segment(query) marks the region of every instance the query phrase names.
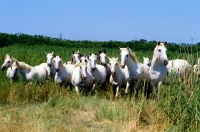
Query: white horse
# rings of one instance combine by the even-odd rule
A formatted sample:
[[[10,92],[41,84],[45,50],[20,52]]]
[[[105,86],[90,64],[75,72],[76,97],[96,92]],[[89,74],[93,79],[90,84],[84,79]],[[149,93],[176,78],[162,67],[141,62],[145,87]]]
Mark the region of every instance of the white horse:
[[[79,89],[81,88],[85,88],[83,89],[87,92],[89,88],[93,86],[93,79],[94,79],[92,75],[87,69],[87,65],[85,63],[81,63],[78,67],[75,68],[72,75],[71,82],[74,86],[77,93],[79,96]]]
[[[88,65],[88,70],[90,71],[94,78],[93,90],[95,88],[96,84],[102,84],[104,83],[105,85],[107,74],[107,72],[105,67],[101,65],[96,64],[97,56],[96,54],[92,54],[90,53],[88,60],[87,67]]]
[[[125,68],[125,64],[127,66],[129,75],[129,82],[131,88],[136,80],[135,92],[134,95],[136,99],[138,95],[138,91],[141,81],[149,81],[149,67],[147,65],[139,63],[135,55],[131,50],[131,49],[127,47],[128,48],[120,48],[121,52],[121,67],[124,68]],[[130,87],[128,87],[125,89],[125,93],[128,93],[128,88]]]
[[[79,52],[80,51],[74,52],[73,50],[72,55],[71,61],[68,61],[67,64],[76,64],[76,62],[80,60],[81,53],[80,55]]]
[[[99,51],[99,56],[100,64],[102,65],[106,68],[107,74],[107,80],[111,79],[110,78],[111,72],[110,65],[106,63],[106,50],[102,51]]]
[[[118,58],[110,58],[108,57],[110,65],[111,71],[110,82],[113,87],[113,91],[115,95],[115,98],[119,97],[118,96],[119,90],[120,89],[122,85],[128,87],[129,87],[128,78],[129,80],[129,75],[128,70],[126,65],[125,68],[122,69],[118,63]]]
[[[192,68],[190,64],[188,63],[189,62],[183,59],[176,59],[174,60],[170,60],[167,66],[169,76],[173,76],[173,75],[179,79],[186,80],[184,79],[189,79],[185,77],[192,72]]]
[[[7,68],[11,67],[13,62],[16,61],[17,61],[14,57],[8,54],[6,54],[6,58],[5,56],[4,62],[1,67],[1,70],[5,70]]]
[[[46,68],[48,72],[48,77],[54,77],[56,72],[53,62],[52,63],[54,56],[55,56],[53,52],[51,53],[47,53],[45,52],[47,60],[46,63],[39,64],[42,66]]]
[[[75,66],[71,64],[67,65],[69,66],[63,65],[63,62],[61,58],[61,54],[60,56],[56,56],[53,58],[53,62],[55,67],[56,73],[54,79],[55,82],[60,84],[60,86],[65,87],[70,84],[71,84],[71,79],[73,71],[75,68]]]
[[[151,83],[153,86],[153,88],[157,87],[157,95],[158,99],[160,95],[160,90],[161,86],[167,75],[168,70],[167,69],[168,60],[166,52],[167,51],[166,46],[166,44],[167,42],[164,43],[158,42],[154,50],[153,56],[149,72],[150,80],[151,78]]]
[[[151,65],[151,59],[148,57],[144,57],[143,55],[143,64],[144,64],[150,67]]]
[[[26,81],[30,81],[45,82],[46,79],[47,81],[48,75],[47,70],[42,66],[35,66],[33,67],[29,65],[24,62],[20,62],[14,61],[16,62],[13,62],[11,70],[9,70],[9,75],[12,75],[9,77],[13,77],[13,78],[17,75],[18,71],[23,77]]]

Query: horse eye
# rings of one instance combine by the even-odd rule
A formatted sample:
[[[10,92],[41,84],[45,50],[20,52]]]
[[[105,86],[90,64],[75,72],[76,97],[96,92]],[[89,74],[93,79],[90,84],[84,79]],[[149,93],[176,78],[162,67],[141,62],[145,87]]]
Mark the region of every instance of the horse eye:
[[[128,55],[125,56],[128,57]]]
[[[8,63],[10,62],[9,60]]]
[[[160,52],[161,52],[161,49],[157,50]]]
[[[118,63],[114,64],[117,65],[117,64]]]

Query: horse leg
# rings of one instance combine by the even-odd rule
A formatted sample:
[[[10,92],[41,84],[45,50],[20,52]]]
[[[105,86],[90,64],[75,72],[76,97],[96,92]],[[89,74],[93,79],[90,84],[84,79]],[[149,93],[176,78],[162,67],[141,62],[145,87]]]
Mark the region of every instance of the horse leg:
[[[138,90],[141,82],[140,78],[139,80],[137,80],[135,88],[135,91],[134,96],[136,100],[138,97]]]
[[[158,88],[157,95],[157,99],[161,98],[160,97],[160,93],[161,91],[160,87],[161,89],[162,82],[160,81],[157,86]]]
[[[115,99],[118,98],[119,94],[119,92],[120,86],[118,85],[117,84],[116,89]]]
[[[75,86],[75,92],[76,90],[78,97],[79,95],[79,90],[78,86]]]

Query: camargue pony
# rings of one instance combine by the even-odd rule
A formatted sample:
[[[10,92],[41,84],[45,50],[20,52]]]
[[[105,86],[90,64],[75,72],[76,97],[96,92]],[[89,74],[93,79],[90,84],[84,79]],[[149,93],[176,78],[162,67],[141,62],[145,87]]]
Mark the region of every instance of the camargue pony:
[[[100,64],[104,66],[106,68],[107,74],[107,80],[111,79],[110,78],[111,73],[110,66],[110,65],[106,63],[106,50],[102,51],[99,51],[99,56]]]
[[[12,66],[12,70],[10,70],[10,75],[14,75],[12,76],[15,77],[19,71],[20,73],[26,81],[35,81],[40,82],[40,83],[45,81],[48,77],[48,74],[46,68],[45,68],[42,66],[37,66],[33,67],[29,65],[24,62],[20,62],[14,61],[16,62],[13,62]]]
[[[93,83],[94,82],[92,90],[93,89],[94,89],[97,83],[98,84],[102,84],[104,83],[105,85],[107,74],[107,72],[105,67],[101,65],[96,64],[97,56],[98,55],[90,53],[88,60],[87,67],[88,65],[88,70],[90,71],[94,78],[94,79]]]
[[[148,57],[144,57],[143,55],[143,64],[144,64],[150,67],[151,65],[151,59]]]
[[[139,63],[135,55],[131,50],[131,49],[127,47],[128,48],[120,48],[121,54],[120,52],[121,58],[121,67],[124,68],[125,68],[125,64],[126,65],[128,70],[129,76],[129,82],[131,88],[136,80],[135,92],[134,95],[136,99],[138,95],[138,91],[141,81],[147,81],[148,83],[149,79],[149,67],[147,65]],[[128,86],[125,90],[125,93],[128,93],[128,88],[129,88]]]
[[[6,54],[6,56],[4,60],[4,62],[1,67],[1,70],[5,70],[6,68],[11,67],[13,62],[16,61],[17,61],[14,57],[8,54]]]
[[[154,89],[155,88],[157,87],[157,96],[159,99],[160,94],[160,90],[161,86],[167,75],[168,70],[167,69],[168,60],[166,52],[167,51],[166,46],[167,42],[164,43],[158,42],[154,50],[153,56],[151,64],[149,71],[149,75],[151,80],[151,83]]]
[[[128,78],[129,80],[129,75],[127,67],[125,66],[126,67],[122,69],[118,63],[118,58],[110,58],[108,57],[110,65],[111,71],[110,82],[113,88],[113,91],[115,95],[115,99],[116,98],[118,97],[119,89],[120,89],[122,85],[128,87],[129,87]]]
[[[89,90],[91,86],[92,89],[93,83],[93,79],[94,79],[92,75],[87,69],[87,65],[84,63],[80,63],[78,67],[75,68],[72,75],[71,82],[74,86],[77,93],[79,96],[79,90],[80,88],[84,88],[84,89],[87,94],[88,88]]]
[[[56,73],[54,79],[55,82],[60,84],[61,87],[65,87],[70,84],[71,84],[71,79],[73,71],[75,67],[76,66],[69,64],[71,65],[65,66],[67,65],[63,65],[63,60],[62,62],[61,54],[60,56],[56,56],[53,58],[53,62],[55,67]]]
[[[73,50],[72,55],[71,61],[68,61],[67,64],[76,64],[76,62],[80,60],[80,56],[81,56],[79,53],[79,51],[75,52]]]
[[[191,70],[191,65],[188,63],[189,62],[183,59],[176,59],[174,60],[170,60],[167,66],[169,76],[173,76],[173,75],[179,79],[184,80],[189,79],[185,77],[187,76],[187,75],[191,73],[192,69]]]
[[[53,60],[54,56],[55,56],[53,52],[51,53],[46,53],[45,51],[46,56],[46,60],[47,58],[46,63],[39,64],[42,66],[46,68],[48,72],[48,77],[54,77],[56,72],[53,62]]]

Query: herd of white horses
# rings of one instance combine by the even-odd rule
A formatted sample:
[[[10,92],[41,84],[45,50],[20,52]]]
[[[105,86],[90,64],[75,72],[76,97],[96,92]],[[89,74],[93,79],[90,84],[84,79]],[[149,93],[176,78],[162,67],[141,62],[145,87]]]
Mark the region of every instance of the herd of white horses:
[[[106,62],[106,55],[106,51],[99,51],[99,56],[95,53],[91,53],[88,55],[82,55],[78,52],[73,52],[72,56],[72,60],[66,63],[63,62],[61,55],[57,56],[52,53],[45,53],[47,58],[46,62],[36,66],[31,66],[23,62],[19,61],[12,56],[7,54],[1,68],[3,70],[7,69],[7,77],[11,79],[17,78],[19,73],[21,74],[26,81],[30,81],[44,82],[50,78],[51,78],[56,82],[54,83],[59,83],[61,87],[65,87],[69,85],[74,86],[78,96],[80,89],[84,89],[86,91],[90,90],[94,90],[97,84],[101,84],[102,87],[105,87],[107,83],[111,84],[113,88],[115,98],[119,97],[119,89],[124,86],[125,90],[125,93],[128,93],[129,89],[134,91],[134,95],[137,99],[139,89],[142,83],[149,84],[145,86],[145,95],[149,98],[151,91],[155,88],[157,92],[157,96],[159,99],[161,86],[167,77],[174,76],[178,79],[183,79],[192,72],[192,67],[187,61],[182,59],[168,60],[167,53],[166,42],[162,43],[158,42],[154,50],[152,59],[145,57],[143,57],[144,62],[142,63],[138,62],[135,53],[132,52],[130,48],[120,48],[120,52],[121,62],[118,61],[118,57],[107,57],[109,59],[109,63]],[[195,64],[194,68],[194,72],[198,73],[199,66]],[[100,64],[96,64],[99,58]]]

